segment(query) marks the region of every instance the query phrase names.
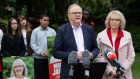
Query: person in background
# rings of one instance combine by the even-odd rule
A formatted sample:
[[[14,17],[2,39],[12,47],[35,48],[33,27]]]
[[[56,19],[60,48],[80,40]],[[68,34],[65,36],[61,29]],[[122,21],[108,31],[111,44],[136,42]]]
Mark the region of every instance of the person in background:
[[[0,28],[0,79],[2,78],[2,74],[1,61],[1,56],[3,56],[2,52],[1,51],[1,45],[3,34],[3,32]],[[1,20],[0,23],[1,25]],[[1,26],[0,25],[0,27],[1,27]]]
[[[31,28],[34,29],[39,26],[39,22],[33,17],[28,17],[28,19],[27,19],[29,23],[31,23],[33,27]]]
[[[55,30],[49,27],[48,27],[50,20],[49,21],[49,16],[45,14],[42,14],[40,17],[40,26],[34,29],[31,36],[31,42],[30,40],[31,48],[32,48],[34,52],[33,53],[34,61],[35,75],[35,79],[49,79],[49,73],[48,60],[48,56],[49,56],[48,52],[47,41],[47,37],[53,36],[57,35],[56,34]]]
[[[1,46],[3,34],[3,32],[0,28],[0,56],[2,56],[1,50]]]
[[[32,31],[31,27],[33,26],[26,20],[25,16],[22,15],[18,17],[17,20],[18,23],[21,29],[21,30],[24,40],[26,51],[25,56],[30,56],[33,52],[32,48],[30,46],[30,40]]]
[[[17,59],[13,62],[12,66],[11,75],[11,77],[7,79],[29,79],[31,78],[27,77],[28,73],[26,65],[23,61],[22,59]]]
[[[108,62],[105,57],[104,55],[104,51],[108,50],[113,51],[115,51],[112,53],[116,54],[117,59],[122,65],[125,69],[125,71],[124,72],[127,79],[134,79],[132,78],[131,67],[134,61],[135,57],[134,46],[133,48],[132,38],[130,33],[122,29],[126,28],[125,27],[126,21],[123,14],[120,11],[116,10],[112,10],[114,11],[110,11],[106,18],[105,24],[106,28],[106,29],[99,33],[97,37],[97,41],[100,51],[100,53],[96,59],[97,62]],[[108,64],[106,68],[105,72],[102,78],[103,79],[114,79],[116,75],[116,67],[114,67],[110,64]],[[122,75],[119,72],[120,79],[124,79]]]
[[[25,47],[24,40],[22,34],[20,30],[20,28],[17,23],[17,20],[15,18],[11,18],[10,20],[9,18],[8,25],[8,29],[7,33],[3,35],[2,42],[2,46],[1,50],[3,54],[4,57],[10,57],[13,56],[11,57],[20,56],[25,56]]]
[[[82,23],[84,24],[91,25],[93,28],[94,30],[95,24],[94,26],[94,22],[91,21],[91,14],[89,10],[86,9],[84,10],[83,11]]]
[[[94,34],[93,28],[91,26],[87,25],[81,23],[82,17],[82,8],[77,4],[73,4],[69,6],[68,11],[68,15],[67,13],[69,20],[69,22],[65,23],[67,24],[64,24],[57,29],[57,33],[54,43],[53,56],[58,59],[62,59],[61,69],[60,74],[60,78],[63,79],[68,79],[68,75],[70,68],[68,65],[68,57],[70,53],[70,52],[75,51],[77,52],[77,57],[80,63],[82,59],[82,52],[86,51],[87,50],[89,51],[89,55],[92,63],[92,61],[95,57],[96,58],[99,53],[99,50],[97,45],[96,38]]]
[[[1,56],[3,56],[1,52],[1,43],[3,35],[3,33],[1,29],[0,30],[0,79],[1,79],[2,75],[2,71],[1,64]]]

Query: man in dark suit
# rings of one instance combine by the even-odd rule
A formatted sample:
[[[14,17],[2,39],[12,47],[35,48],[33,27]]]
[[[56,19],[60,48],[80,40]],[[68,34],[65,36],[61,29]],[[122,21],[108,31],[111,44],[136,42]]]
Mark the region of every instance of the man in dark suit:
[[[60,78],[63,79],[68,79],[68,75],[70,68],[68,65],[68,57],[70,53],[70,52],[75,51],[77,51],[77,56],[78,60],[81,60],[82,58],[82,52],[86,50],[87,50],[91,53],[89,54],[91,59],[92,59],[96,58],[99,53],[99,50],[97,45],[96,38],[95,39],[93,28],[91,26],[87,25],[81,23],[82,17],[82,8],[77,4],[73,4],[69,6],[68,11],[68,17],[70,22],[68,22],[57,29],[57,33],[54,43],[54,48],[53,55],[55,58],[62,59],[61,69],[60,74]]]

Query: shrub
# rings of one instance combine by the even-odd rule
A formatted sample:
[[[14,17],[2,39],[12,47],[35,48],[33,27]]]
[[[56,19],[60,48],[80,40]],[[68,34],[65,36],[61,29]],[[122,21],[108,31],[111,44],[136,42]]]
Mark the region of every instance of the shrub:
[[[7,31],[8,25],[8,20],[2,20],[0,17],[0,29],[5,33]]]
[[[140,38],[140,32],[139,34],[140,30],[140,27],[133,25],[129,25],[131,26],[126,27],[126,30],[131,33],[133,43],[135,51],[139,52],[140,50],[140,40],[139,42]]]

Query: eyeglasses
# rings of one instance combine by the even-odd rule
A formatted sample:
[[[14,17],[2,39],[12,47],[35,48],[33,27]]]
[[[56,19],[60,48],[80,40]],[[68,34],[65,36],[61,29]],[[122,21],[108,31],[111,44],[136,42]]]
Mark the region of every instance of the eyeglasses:
[[[120,21],[120,19],[116,19],[110,18],[110,21]]]
[[[50,20],[45,20],[45,19],[42,21],[48,21]]]
[[[81,15],[83,13],[81,12],[73,12],[71,13],[68,14],[78,15],[77,14]]]
[[[22,68],[23,66],[24,65],[20,65],[18,66],[14,66],[14,68]]]

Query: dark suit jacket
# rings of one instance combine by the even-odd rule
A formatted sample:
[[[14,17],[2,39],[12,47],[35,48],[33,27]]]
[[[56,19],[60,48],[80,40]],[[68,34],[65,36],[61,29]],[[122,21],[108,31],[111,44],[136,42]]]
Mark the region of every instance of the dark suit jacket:
[[[72,26],[71,26],[70,22],[68,22],[57,29],[57,33],[54,43],[54,48],[53,55],[55,58],[62,59],[61,70],[61,76],[60,74],[61,79],[68,79],[68,75],[70,68],[68,65],[68,57],[70,53],[70,52],[75,51],[77,51],[77,48],[75,38],[73,32]],[[93,55],[93,59],[96,58],[99,53],[99,50],[97,45],[96,38],[94,35],[94,32],[92,27],[88,25],[82,24],[82,26],[80,27],[82,27],[84,42],[85,49],[88,49],[90,53],[91,52]]]
[[[2,41],[2,50],[3,56],[7,57],[14,56],[24,56],[25,54],[25,46],[23,38],[23,36],[19,37],[18,38],[15,34],[13,37],[14,38],[10,38],[7,34],[4,34]]]

